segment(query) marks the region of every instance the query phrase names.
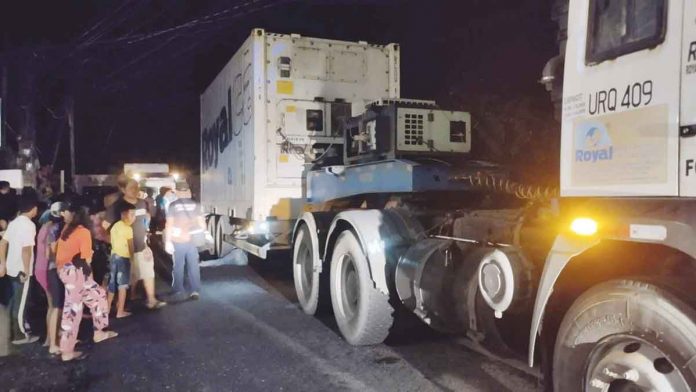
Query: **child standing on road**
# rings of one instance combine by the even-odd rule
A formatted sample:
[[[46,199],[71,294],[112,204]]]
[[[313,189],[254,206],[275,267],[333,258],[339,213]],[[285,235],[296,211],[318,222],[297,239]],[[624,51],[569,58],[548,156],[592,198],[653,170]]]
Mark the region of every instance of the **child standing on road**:
[[[113,225],[110,232],[112,249],[110,264],[110,276],[108,288],[108,305],[110,310],[115,295],[118,291],[118,297],[116,318],[122,318],[130,316],[130,313],[125,311],[125,305],[127,292],[130,284],[130,264],[133,254],[133,230],[131,226],[135,220],[135,205],[122,200],[118,206],[120,213],[120,220]]]

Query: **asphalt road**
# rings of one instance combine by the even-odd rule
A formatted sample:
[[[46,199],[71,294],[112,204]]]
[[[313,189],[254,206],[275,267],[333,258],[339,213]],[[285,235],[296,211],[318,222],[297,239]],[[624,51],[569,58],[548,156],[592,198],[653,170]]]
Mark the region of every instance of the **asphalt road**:
[[[416,326],[404,335],[374,347],[352,347],[342,340],[329,316],[322,319],[307,316],[297,307],[289,271],[276,267],[285,260],[277,260],[271,264],[253,263],[251,267],[226,265],[202,269],[204,282],[201,299],[168,306],[152,312],[135,307],[133,317],[112,321],[112,327],[121,334],[115,340],[96,345],[84,343],[82,349],[90,353],[90,357],[80,363],[66,364],[48,356],[38,344],[25,347],[15,355],[0,359],[0,390],[15,391],[53,390],[128,391],[494,391],[540,391],[534,377],[465,348],[455,338],[436,334],[421,326]],[[83,339],[89,341],[88,333]]]

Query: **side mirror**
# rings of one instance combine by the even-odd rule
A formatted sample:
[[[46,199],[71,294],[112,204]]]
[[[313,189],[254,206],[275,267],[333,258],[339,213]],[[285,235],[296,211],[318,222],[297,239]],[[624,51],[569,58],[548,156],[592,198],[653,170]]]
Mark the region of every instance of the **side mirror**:
[[[548,92],[553,90],[553,84],[560,76],[562,79],[563,61],[563,57],[559,55],[552,58],[546,63],[542,72],[542,76],[538,83],[544,84]]]

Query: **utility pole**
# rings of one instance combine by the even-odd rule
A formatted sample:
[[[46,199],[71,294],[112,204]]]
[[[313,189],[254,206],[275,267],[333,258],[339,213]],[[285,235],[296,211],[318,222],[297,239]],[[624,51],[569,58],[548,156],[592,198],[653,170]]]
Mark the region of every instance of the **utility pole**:
[[[67,95],[65,102],[65,114],[67,119],[69,130],[70,163],[70,180],[74,183],[76,171],[75,148],[75,138],[74,115],[74,99],[72,95]]]
[[[0,97],[0,148],[6,147],[6,134],[3,122],[6,115],[7,102],[8,88],[8,68],[6,64],[2,68],[1,84]]]
[[[8,84],[8,60],[3,58],[2,69],[2,73],[0,83],[0,99],[0,150],[6,148],[7,148],[7,140],[4,119],[8,117]],[[4,48],[9,48],[9,40],[7,34],[2,34],[2,40]],[[6,164],[0,160],[0,165]]]

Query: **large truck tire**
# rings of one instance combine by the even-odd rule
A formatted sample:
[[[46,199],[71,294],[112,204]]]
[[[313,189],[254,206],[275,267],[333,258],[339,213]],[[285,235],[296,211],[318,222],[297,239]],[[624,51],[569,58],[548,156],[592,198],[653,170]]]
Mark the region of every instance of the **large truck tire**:
[[[215,230],[218,217],[217,215],[210,215],[206,222],[207,224],[207,229],[210,234],[214,237],[215,235]],[[212,246],[207,249],[210,258],[216,258],[217,256],[215,252],[215,248],[216,247]]]
[[[219,258],[223,256],[223,240],[224,228],[225,226],[222,217],[218,215],[216,218],[214,228],[214,232],[211,232],[211,236],[213,237],[214,242],[213,246],[213,250],[215,257]]]
[[[304,223],[299,228],[294,241],[293,250],[293,273],[294,283],[299,303],[304,312],[309,315],[315,315],[318,309],[320,293],[320,289],[319,284],[320,274],[315,268],[315,249],[309,229]]]
[[[221,215],[210,215],[210,216],[207,222],[207,229],[209,233],[210,233],[214,240],[213,244],[209,247],[208,252],[212,258],[220,258],[220,250],[217,239],[219,234],[221,236],[218,232],[220,228],[221,219]]]
[[[213,214],[209,214],[205,216],[206,230],[214,236],[216,224],[218,217],[218,215]],[[202,252],[201,253],[201,260],[213,259],[216,258],[214,246],[212,246]]]
[[[205,221],[207,230],[212,233],[214,229],[214,227],[213,225],[215,221],[215,216],[217,216],[213,214],[209,214],[205,216]]]
[[[379,344],[385,340],[393,323],[393,309],[389,302],[389,297],[377,289],[371,277],[368,262],[359,242],[353,232],[345,230],[338,237],[331,258],[330,285],[331,298],[334,314],[339,328],[344,338],[352,345],[366,345]]]
[[[557,335],[553,361],[553,377],[554,391],[619,391],[647,390],[664,392],[673,391],[696,391],[696,353],[696,311],[670,293],[650,284],[633,280],[621,280],[602,283],[587,291],[576,300],[564,317]]]

